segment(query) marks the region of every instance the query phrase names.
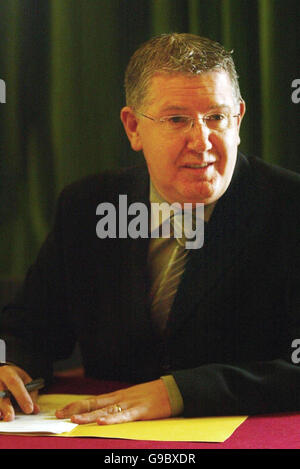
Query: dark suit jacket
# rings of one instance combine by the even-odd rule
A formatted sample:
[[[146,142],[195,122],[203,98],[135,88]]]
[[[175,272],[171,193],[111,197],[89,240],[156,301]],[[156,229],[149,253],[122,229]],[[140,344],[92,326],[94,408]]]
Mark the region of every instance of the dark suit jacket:
[[[172,309],[165,338],[161,340],[153,331],[147,303],[147,274],[146,270],[148,239],[99,239],[96,235],[97,214],[96,208],[100,202],[112,202],[117,208],[120,194],[128,194],[128,204],[138,201],[149,205],[149,180],[146,167],[136,168],[89,177],[66,188],[59,198],[54,228],[42,248],[35,263],[28,273],[21,293],[15,304],[7,306],[2,315],[0,337],[7,339],[8,359],[19,364],[33,375],[50,376],[53,360],[69,356],[76,341],[80,343],[86,374],[98,378],[137,382],[154,379],[164,374],[172,373],[183,396],[185,415],[218,415],[300,410],[300,369],[291,360],[293,339],[300,338],[299,212],[300,176],[269,165],[260,160],[239,155],[232,182],[224,196],[219,200],[205,233],[204,248],[192,251]]]

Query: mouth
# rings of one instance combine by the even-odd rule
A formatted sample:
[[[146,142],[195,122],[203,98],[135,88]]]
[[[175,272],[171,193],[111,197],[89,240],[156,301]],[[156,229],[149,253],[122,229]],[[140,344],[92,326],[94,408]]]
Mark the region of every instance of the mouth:
[[[196,170],[204,170],[210,167],[215,163],[213,162],[205,162],[205,163],[198,164],[200,163],[192,164],[187,164],[183,165],[183,168],[191,169]]]

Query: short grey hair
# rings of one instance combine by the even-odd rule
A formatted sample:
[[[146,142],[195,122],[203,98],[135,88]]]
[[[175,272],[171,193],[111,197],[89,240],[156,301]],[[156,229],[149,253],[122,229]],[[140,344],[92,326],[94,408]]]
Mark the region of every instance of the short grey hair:
[[[189,76],[194,76],[205,72],[223,70],[228,73],[230,79],[232,84],[234,96],[238,102],[241,98],[238,77],[232,56],[232,51],[228,51],[220,44],[207,38],[192,34],[184,33],[171,33],[156,36],[141,45],[132,56],[127,67],[125,74],[125,82],[126,104],[135,109],[140,108],[145,102],[150,82],[154,75],[158,73],[171,74],[179,73]]]

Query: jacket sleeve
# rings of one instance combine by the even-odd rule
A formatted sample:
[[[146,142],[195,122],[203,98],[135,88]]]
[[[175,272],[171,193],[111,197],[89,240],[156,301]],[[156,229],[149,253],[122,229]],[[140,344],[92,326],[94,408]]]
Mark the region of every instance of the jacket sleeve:
[[[183,398],[185,416],[242,415],[300,410],[300,274],[300,246],[298,246],[291,255],[290,266],[286,287],[286,331],[282,331],[286,338],[286,354],[278,353],[277,359],[266,361],[226,364],[218,363],[206,364],[197,368],[177,371],[172,372]]]
[[[65,284],[63,240],[64,235],[62,225],[65,207],[65,197],[63,192],[59,199],[54,226],[52,231],[44,243],[33,266],[29,269],[21,290],[13,303],[6,306],[0,315],[0,337],[6,341],[7,360],[16,364],[25,370],[33,377],[42,376],[49,380],[52,374],[52,366],[53,360],[63,358],[70,354],[75,343],[75,337],[68,320],[68,311]]]

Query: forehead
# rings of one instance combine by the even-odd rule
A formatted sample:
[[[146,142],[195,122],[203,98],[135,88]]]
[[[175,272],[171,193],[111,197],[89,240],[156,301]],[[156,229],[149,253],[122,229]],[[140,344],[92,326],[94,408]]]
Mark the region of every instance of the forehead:
[[[153,77],[150,83],[147,95],[146,101],[148,108],[164,111],[187,109],[193,107],[199,108],[199,112],[203,108],[204,110],[214,106],[228,106],[232,107],[235,103],[235,101],[232,84],[228,74],[224,71],[213,71],[206,72],[196,76],[188,76],[181,74],[158,74]]]

